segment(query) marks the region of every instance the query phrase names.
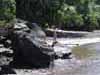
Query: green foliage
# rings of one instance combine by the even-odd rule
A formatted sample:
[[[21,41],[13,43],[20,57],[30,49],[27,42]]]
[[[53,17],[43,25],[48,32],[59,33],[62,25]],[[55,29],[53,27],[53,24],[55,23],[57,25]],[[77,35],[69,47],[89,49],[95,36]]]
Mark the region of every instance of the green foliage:
[[[15,7],[15,0],[0,0],[0,28],[3,27],[9,27],[9,24],[8,24],[14,17],[15,19],[15,13],[16,15],[15,10],[16,10]]]
[[[55,26],[60,27],[64,29],[68,29],[83,30],[90,30],[99,29],[100,27],[100,1],[98,0],[16,0],[16,3],[15,2],[15,0],[0,0],[0,21],[4,21],[2,22],[0,22],[2,26],[4,24],[2,24],[5,20],[4,26],[5,24],[6,23],[14,18],[15,18],[15,14],[18,18],[20,18],[31,21],[31,22],[35,22],[39,23],[44,27],[49,27],[47,26],[51,27],[53,25],[57,25]],[[16,7],[15,8],[15,3],[16,5]],[[17,14],[16,12],[17,10]]]
[[[99,26],[97,15],[95,13],[92,13],[88,14],[88,16],[89,20],[88,18],[88,24],[87,25],[89,26],[86,26],[90,29],[87,30],[93,30],[98,28]]]
[[[99,3],[100,1],[98,0],[16,0],[17,17],[20,18],[31,21],[31,22],[35,22],[40,23],[44,28],[45,26],[48,27],[48,26],[51,27],[53,25],[57,25],[55,26],[60,27],[64,29],[68,29],[73,30],[71,29],[80,30],[92,30],[100,28],[100,7]],[[98,1],[98,6],[97,4]]]
[[[67,4],[63,4],[61,8],[61,9],[58,10],[58,18],[59,22],[62,22],[60,23],[64,25],[60,26],[62,27],[60,28],[67,29],[67,27],[75,27],[75,26],[79,27],[83,25],[83,22],[82,15],[78,14],[74,6],[71,6]]]
[[[96,4],[100,4],[100,0],[96,0]]]
[[[4,20],[8,21],[14,18],[15,16],[15,1],[13,0],[0,0],[0,20]]]

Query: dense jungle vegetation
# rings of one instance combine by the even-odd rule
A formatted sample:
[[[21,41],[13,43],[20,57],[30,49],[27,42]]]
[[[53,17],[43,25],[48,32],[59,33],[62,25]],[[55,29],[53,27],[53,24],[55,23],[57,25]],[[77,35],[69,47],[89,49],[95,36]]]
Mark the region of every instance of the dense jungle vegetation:
[[[35,22],[39,24],[43,27],[53,27],[53,26],[57,27],[61,29],[68,30],[76,30],[91,31],[96,29],[100,29],[100,1],[98,0],[0,0],[0,25],[4,24],[5,23],[10,21],[15,18],[19,18],[33,22]]]

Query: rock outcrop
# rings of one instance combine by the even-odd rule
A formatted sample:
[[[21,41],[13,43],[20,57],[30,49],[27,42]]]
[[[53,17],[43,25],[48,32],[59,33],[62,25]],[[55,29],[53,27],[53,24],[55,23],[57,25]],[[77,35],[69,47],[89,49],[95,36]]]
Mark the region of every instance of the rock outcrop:
[[[12,64],[17,67],[18,66],[23,67],[23,66],[27,68],[28,67],[42,67],[42,66],[44,67],[49,66],[51,60],[51,56],[52,56],[54,52],[53,53],[53,48],[47,44],[45,40],[46,36],[44,32],[42,30],[37,24],[33,23],[26,22],[24,23],[18,23],[18,22],[15,24],[15,28],[14,26],[15,31],[10,35],[8,35],[12,38],[10,38],[12,41],[12,48],[14,51],[14,59],[12,63],[11,62],[11,66]],[[19,27],[21,28],[17,28],[17,26]]]
[[[7,30],[9,30],[7,35],[5,37],[11,41],[9,45],[9,41],[6,42],[5,40],[3,41],[1,40],[4,45],[5,43],[5,46],[3,47],[9,48],[13,50],[13,55],[12,53],[13,60],[10,64],[11,67],[22,68],[31,68],[38,67],[36,68],[41,67],[45,67],[49,66],[50,62],[52,61],[51,58],[54,52],[52,47],[47,44],[45,40],[46,39],[46,35],[45,34],[42,30],[36,23],[32,23],[20,20],[17,20],[12,27]]]

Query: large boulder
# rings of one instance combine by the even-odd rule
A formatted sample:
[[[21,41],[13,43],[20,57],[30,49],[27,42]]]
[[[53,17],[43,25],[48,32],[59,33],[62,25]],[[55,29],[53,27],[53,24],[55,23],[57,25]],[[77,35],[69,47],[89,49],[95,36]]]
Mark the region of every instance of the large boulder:
[[[51,56],[52,56],[54,52],[53,53],[53,48],[46,43],[45,38],[46,40],[46,36],[45,34],[42,30],[38,25],[34,23],[24,22],[16,22],[15,26],[14,27],[14,32],[13,32],[9,34],[9,38],[11,39],[12,43],[12,48],[14,51],[14,57],[12,63],[11,61],[11,66],[13,65],[15,67],[22,67],[26,68],[35,67],[45,67],[49,66],[51,60]]]

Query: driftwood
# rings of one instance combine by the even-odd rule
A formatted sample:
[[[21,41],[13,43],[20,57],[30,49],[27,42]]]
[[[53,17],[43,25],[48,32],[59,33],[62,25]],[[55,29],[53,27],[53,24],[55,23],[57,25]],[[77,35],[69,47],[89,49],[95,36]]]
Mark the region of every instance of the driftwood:
[[[91,32],[85,32],[81,31],[83,32],[79,31],[67,31],[56,29],[49,29],[49,28],[45,30],[46,35],[52,37],[53,37],[55,32],[56,32],[57,37],[84,37],[84,36],[89,34]]]

